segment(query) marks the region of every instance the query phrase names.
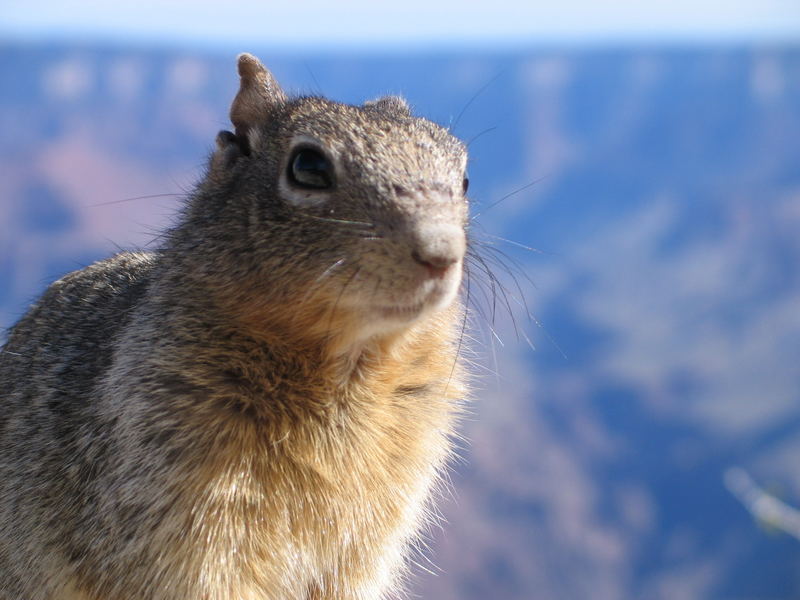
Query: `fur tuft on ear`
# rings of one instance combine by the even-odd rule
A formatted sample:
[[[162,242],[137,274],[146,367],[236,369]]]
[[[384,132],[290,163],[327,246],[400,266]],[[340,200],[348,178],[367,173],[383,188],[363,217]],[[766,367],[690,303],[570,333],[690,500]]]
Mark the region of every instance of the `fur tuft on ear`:
[[[410,107],[404,98],[397,96],[387,96],[363,103],[365,108],[372,108],[387,112],[404,115],[405,116],[410,116]]]
[[[238,55],[238,72],[240,76],[240,88],[232,104],[230,112],[230,118],[235,128],[236,136],[243,145],[249,140],[249,133],[267,120],[271,108],[277,105],[285,103],[287,98],[280,86],[272,75],[255,56],[247,53]]]

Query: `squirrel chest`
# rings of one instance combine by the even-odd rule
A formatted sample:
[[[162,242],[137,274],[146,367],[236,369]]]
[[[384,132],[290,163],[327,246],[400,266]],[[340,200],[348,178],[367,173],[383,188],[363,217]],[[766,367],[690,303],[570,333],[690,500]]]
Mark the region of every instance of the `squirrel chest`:
[[[425,501],[448,454],[448,433],[452,430],[456,395],[462,391],[451,379],[453,363],[434,351],[431,339],[425,339],[376,364],[358,366],[362,373],[347,384],[328,387],[301,385],[262,385],[231,377],[230,389],[239,391],[215,402],[219,415],[203,414],[194,431],[202,431],[201,455],[182,458],[190,461],[174,471],[166,466],[167,478],[178,478],[176,507],[184,513],[160,521],[176,571],[185,570],[187,593],[198,593],[190,586],[218,578],[218,585],[249,599],[244,590],[252,590],[252,598],[261,598],[280,581],[286,597],[369,597],[383,587],[403,559],[402,549],[412,542],[425,509]],[[255,402],[270,403],[269,420],[264,420]]]

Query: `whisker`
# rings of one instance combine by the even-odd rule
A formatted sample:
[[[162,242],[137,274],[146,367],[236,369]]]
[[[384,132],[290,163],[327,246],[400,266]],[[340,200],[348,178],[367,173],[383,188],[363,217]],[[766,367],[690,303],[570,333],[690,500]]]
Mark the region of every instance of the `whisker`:
[[[538,287],[525,270],[514,257],[513,257],[496,247],[491,245],[481,245],[482,248],[492,253],[492,258],[500,265],[510,273],[511,268],[503,261],[497,255],[510,262],[512,267],[522,276],[523,276],[533,288],[538,289]]]
[[[486,306],[490,306],[492,305],[486,283],[481,279],[476,277],[476,281],[483,295],[483,299]],[[483,321],[486,322],[490,321],[482,305],[478,301],[474,300],[472,306],[474,307]],[[469,255],[470,263],[477,267],[481,267],[474,258],[473,256]]]
[[[492,317],[491,321],[493,325],[496,320],[496,311],[497,287],[500,282],[488,266],[485,260],[477,253],[471,253],[471,257],[481,269],[488,277],[492,293]]]
[[[314,282],[315,284],[319,282],[327,276],[337,267],[345,262],[347,260],[344,258],[342,258],[333,263],[332,265],[327,268],[323,272],[320,276],[316,278]]]
[[[494,338],[490,338],[491,342],[490,346],[491,350],[494,367],[494,371],[496,374],[496,384],[499,389],[500,383],[499,366],[497,358],[497,349],[494,342]],[[501,339],[497,335],[492,326],[489,326],[490,331],[497,340],[501,347],[504,347]]]
[[[477,277],[478,286],[483,295],[483,300],[487,308],[491,308],[491,319],[482,306],[476,304],[478,307],[478,313],[485,322],[494,324],[497,316],[497,291],[493,280],[491,274],[486,273],[486,269],[474,258],[473,263],[487,278]]]
[[[304,61],[304,65],[306,70],[310,76],[314,84],[316,93],[321,96],[324,96],[323,90],[313,72],[308,62],[309,61]]]
[[[343,296],[346,289],[360,272],[361,268],[360,266],[355,269],[353,273],[346,281],[342,286],[340,291],[334,304],[331,309],[328,327],[328,336],[330,339],[332,330],[333,320],[340,301]]]
[[[522,289],[515,273],[505,262],[501,260],[495,255],[492,255],[485,258],[503,269],[511,278],[513,280],[522,301],[521,305],[523,306],[528,317],[532,319],[527,303],[525,299],[525,295]],[[536,288],[535,284],[525,272],[517,265],[512,265],[518,270],[522,276],[526,278],[531,285]],[[489,249],[496,250],[493,247]]]
[[[505,347],[505,345],[502,340],[499,336],[494,328],[490,326],[489,328],[490,332],[491,333],[493,338],[497,340],[501,347]],[[496,357],[495,355],[495,368],[497,368],[497,364]]]
[[[486,236],[509,244],[538,254],[550,254],[542,250],[515,241],[510,239],[505,238],[482,231],[481,234]]]
[[[508,298],[507,290],[506,288],[493,273],[486,262],[481,255],[477,254],[475,256],[477,259],[485,269],[492,281],[497,283],[497,288],[500,290],[510,317],[514,326],[516,336],[519,340],[519,328]]]
[[[147,195],[136,197],[115,200],[94,204],[86,205],[88,209],[91,208],[112,205],[135,201],[165,197],[177,197],[184,196],[187,194],[185,193],[167,193]]]
[[[553,337],[544,326],[537,318],[533,317],[532,316],[532,320],[547,338],[548,340],[559,353],[563,359],[567,360],[568,356],[555,340]]]
[[[149,247],[156,243],[167,239],[172,232],[168,229],[160,233],[153,235],[149,241],[144,244],[145,247]]]
[[[479,89],[470,99],[461,110],[452,124],[447,129],[451,131],[454,131],[458,123],[467,110],[479,96],[504,74],[504,71],[500,71],[490,80]]]
[[[563,358],[568,359],[567,355],[540,321],[532,313],[527,303],[526,297],[517,278],[517,274],[523,276],[534,288],[538,287],[528,274],[516,260],[503,251],[490,244],[476,240],[471,241],[481,248],[489,251],[493,254],[484,257],[471,248],[469,252],[470,258],[474,260],[494,283],[493,290],[499,288],[514,326],[518,340],[521,336],[530,348],[536,352],[537,346],[531,340],[524,330],[519,328],[510,305],[511,301],[521,307],[529,321],[535,324],[542,332],[553,346]],[[512,279],[519,295],[519,299],[495,276],[489,267],[487,261],[503,269]],[[509,260],[511,267],[506,261],[501,259]]]
[[[335,269],[345,263],[347,259],[343,258],[336,261],[324,270],[309,286],[299,303],[300,306],[305,305],[316,292],[319,288],[320,282],[330,275]],[[295,314],[299,314],[298,310]]]
[[[511,197],[535,185],[548,177],[547,175],[536,179],[533,181],[509,193],[499,199],[486,207],[474,215],[470,217],[471,221],[475,220],[484,213],[493,208],[502,202]]]
[[[475,135],[467,141],[465,145],[468,147],[474,142],[485,134],[493,131],[497,129],[497,125],[486,129],[482,131]]]
[[[461,326],[461,330],[453,364],[444,390],[445,397],[453,376],[456,366],[460,357],[464,337],[466,328],[468,312],[467,308],[470,300],[471,278],[469,275],[469,270],[466,269],[467,273],[466,282],[466,297],[464,314]]]
[[[336,223],[342,224],[362,226],[374,229],[375,225],[368,222],[364,222],[341,219],[337,219],[328,217],[323,217],[306,213],[300,213],[305,217],[320,221]]]
[[[493,320],[488,319],[482,306],[477,302],[473,302],[469,305],[478,313],[481,318],[480,322],[488,328],[491,334],[490,339],[493,347],[495,338],[501,346],[504,347],[504,343],[493,326]],[[480,279],[476,279],[484,293],[484,297],[487,305],[490,303],[485,291],[486,286],[484,284]],[[483,266],[476,262],[475,265],[481,267],[482,272],[487,272]],[[496,292],[494,289],[493,292],[496,298]],[[489,272],[490,279],[493,275]]]

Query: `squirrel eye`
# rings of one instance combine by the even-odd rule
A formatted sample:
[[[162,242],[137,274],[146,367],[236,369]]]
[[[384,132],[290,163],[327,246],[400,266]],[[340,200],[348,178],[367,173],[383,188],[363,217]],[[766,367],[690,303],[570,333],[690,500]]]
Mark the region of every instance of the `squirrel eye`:
[[[288,173],[288,179],[295,186],[306,189],[322,190],[332,188],[334,179],[333,167],[330,161],[322,154],[316,150],[308,148],[297,149],[289,164]]]
[[[465,176],[463,180],[463,193],[466,195],[467,192],[469,187],[469,178]]]

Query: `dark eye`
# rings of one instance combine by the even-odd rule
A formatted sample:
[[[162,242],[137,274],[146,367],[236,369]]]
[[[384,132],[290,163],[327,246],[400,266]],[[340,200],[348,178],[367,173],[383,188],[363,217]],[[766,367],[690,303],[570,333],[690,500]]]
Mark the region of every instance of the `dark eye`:
[[[469,178],[465,176],[463,180],[463,193],[466,194],[468,190],[469,186]]]
[[[318,151],[310,148],[302,148],[295,151],[288,168],[288,178],[291,183],[301,188],[319,190],[328,189],[333,186],[334,178],[333,167],[330,161]]]

